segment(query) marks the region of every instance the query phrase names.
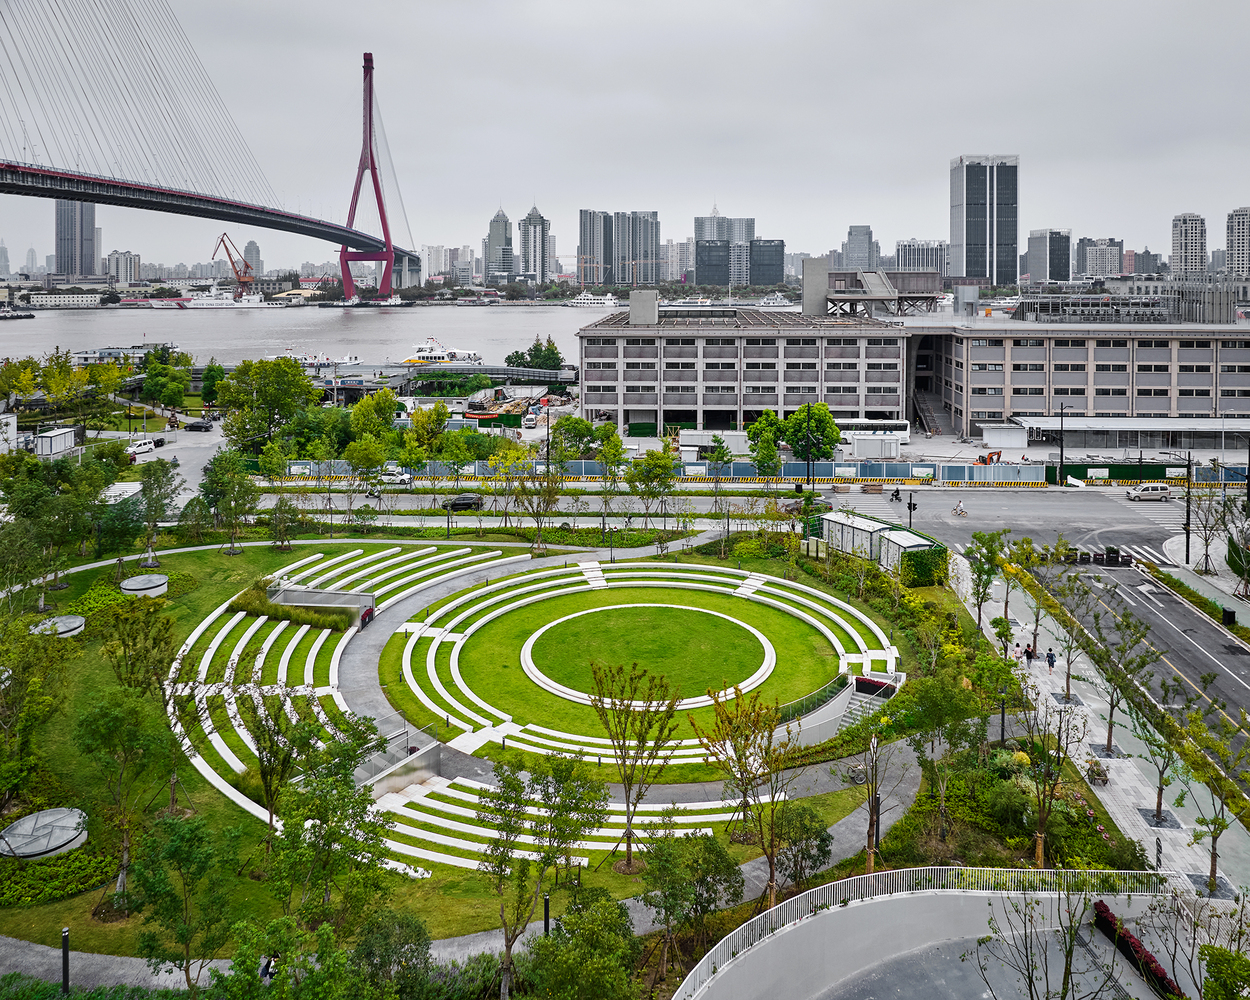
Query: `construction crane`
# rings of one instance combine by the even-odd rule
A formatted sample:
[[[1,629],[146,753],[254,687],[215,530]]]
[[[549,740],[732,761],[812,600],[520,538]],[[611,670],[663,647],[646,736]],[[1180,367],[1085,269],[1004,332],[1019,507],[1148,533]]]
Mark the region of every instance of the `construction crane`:
[[[217,259],[218,251],[223,250],[235,275],[236,283],[234,294],[236,300],[251,292],[256,276],[251,264],[247,261],[227,234],[223,233],[218,240],[211,259]]]

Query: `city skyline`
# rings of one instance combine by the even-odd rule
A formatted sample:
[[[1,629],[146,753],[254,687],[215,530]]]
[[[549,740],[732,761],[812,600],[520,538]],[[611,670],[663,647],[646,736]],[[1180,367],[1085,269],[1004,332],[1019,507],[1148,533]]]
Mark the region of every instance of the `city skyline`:
[[[573,245],[579,207],[598,204],[643,205],[656,210],[672,238],[685,238],[687,221],[716,202],[726,214],[755,216],[760,230],[786,239],[788,247],[816,254],[837,245],[850,224],[870,223],[884,248],[903,238],[948,239],[946,162],[964,150],[1007,149],[1022,156],[1021,231],[1053,225],[1082,234],[1113,233],[1130,247],[1167,246],[1172,216],[1193,210],[1212,222],[1250,201],[1240,157],[1245,111],[1222,78],[1250,21],[1245,5],[1224,5],[1220,32],[1178,8],[1148,4],[1130,19],[1111,8],[1060,3],[1040,20],[1030,8],[1000,9],[987,18],[983,3],[893,4],[889,70],[882,62],[878,15],[808,3],[792,4],[786,17],[766,18],[746,3],[642,6],[635,17],[607,4],[571,19],[565,6],[537,1],[523,11],[500,4],[469,33],[458,5],[437,0],[388,12],[385,30],[372,18],[339,19],[328,2],[310,0],[294,26],[281,8],[256,8],[231,0],[209,8],[177,0],[174,10],[285,207],[330,218],[345,216],[358,148],[337,129],[309,127],[306,117],[274,113],[286,96],[315,102],[320,123],[356,119],[361,51],[374,51],[388,137],[416,243],[459,245],[479,238],[483,209],[502,202],[518,219],[536,200],[566,248]],[[1025,126],[1013,88],[990,88],[970,109],[960,109],[953,90],[920,115],[935,127],[883,137],[867,152],[835,129],[811,127],[826,112],[825,45],[836,34],[842,53],[840,100],[888,103],[930,91],[934,74],[950,75],[948,54],[956,48],[1009,49],[1018,63],[1058,59],[1047,106],[1077,108],[1089,105],[1081,66],[1097,66],[1104,79],[1156,81],[1149,114],[1108,112],[1108,123],[1077,138]],[[152,261],[204,258],[221,225],[101,207],[109,250],[130,247]],[[695,73],[690,54],[711,46],[746,50],[768,83],[736,97],[732,123],[691,126],[685,109],[719,101],[724,81]],[[443,115],[443,107],[490,107],[518,72],[517,52],[528,52],[524,72],[542,107],[557,109],[562,129],[535,129],[529,115]],[[7,245],[50,252],[52,205],[5,196],[0,203]],[[329,247],[303,238],[237,227],[235,241],[258,240],[274,262],[325,258]],[[761,157],[751,150],[779,133],[802,141],[802,154]],[[1072,194],[1111,177],[1124,195],[1072,201]],[[1201,50],[1193,72],[1168,72],[1171,62]],[[642,169],[662,146],[664,170]],[[608,50],[590,43],[606,31],[617,40]],[[650,69],[642,74],[626,71],[641,53]],[[1178,123],[1163,141],[1156,125],[1161,119]],[[414,106],[403,98],[415,83],[424,98]],[[242,35],[230,27],[235,16],[250,24]],[[498,150],[507,150],[508,169],[499,170]]]

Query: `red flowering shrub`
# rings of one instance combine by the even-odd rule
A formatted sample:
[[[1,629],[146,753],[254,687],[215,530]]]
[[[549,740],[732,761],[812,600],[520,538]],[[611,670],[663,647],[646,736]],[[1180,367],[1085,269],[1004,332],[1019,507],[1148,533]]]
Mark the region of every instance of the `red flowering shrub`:
[[[1095,926],[1113,941],[1118,950],[1135,966],[1153,990],[1161,996],[1180,998],[1184,995],[1152,953],[1145,948],[1136,936],[1124,928],[1122,923],[1113,913],[1104,901],[1098,900],[1094,904]]]

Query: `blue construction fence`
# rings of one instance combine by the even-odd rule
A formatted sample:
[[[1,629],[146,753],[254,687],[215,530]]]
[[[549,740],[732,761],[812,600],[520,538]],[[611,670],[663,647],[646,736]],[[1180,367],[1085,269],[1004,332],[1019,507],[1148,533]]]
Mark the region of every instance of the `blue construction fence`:
[[[835,480],[905,480],[942,483],[979,482],[1045,484],[1047,466],[1002,464],[988,465],[894,462],[815,462],[811,476],[824,482]],[[288,463],[288,476],[296,477],[351,476],[353,471],[344,460],[334,460],[323,470],[318,463],[304,460],[293,460]],[[603,470],[598,462],[577,460],[564,463],[565,476],[573,478],[602,478]],[[736,461],[719,470],[722,479],[752,480],[762,478],[753,463]],[[678,463],[683,478],[713,480],[717,470],[706,462]],[[442,479],[453,478],[456,471],[451,465],[435,461],[413,474],[420,478],[436,477]],[[805,481],[809,471],[806,463],[792,462],[783,464],[779,480]],[[478,461],[462,466],[459,472],[461,478],[487,478],[492,474],[488,461]],[[524,463],[526,469],[535,466],[541,473],[545,468],[545,462]]]

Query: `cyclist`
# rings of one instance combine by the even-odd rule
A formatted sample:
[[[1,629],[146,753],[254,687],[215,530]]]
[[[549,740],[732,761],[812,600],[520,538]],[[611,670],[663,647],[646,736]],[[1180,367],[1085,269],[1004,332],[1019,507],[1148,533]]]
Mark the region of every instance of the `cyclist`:
[[[953,512],[957,516],[966,516],[967,512],[962,503],[962,499],[959,499],[957,502]]]

